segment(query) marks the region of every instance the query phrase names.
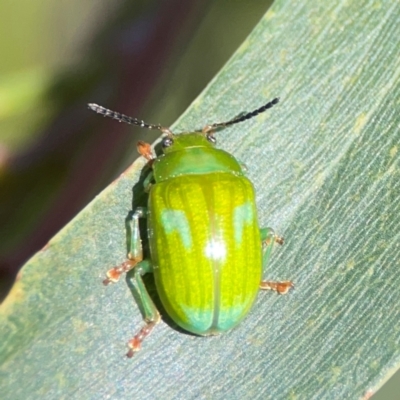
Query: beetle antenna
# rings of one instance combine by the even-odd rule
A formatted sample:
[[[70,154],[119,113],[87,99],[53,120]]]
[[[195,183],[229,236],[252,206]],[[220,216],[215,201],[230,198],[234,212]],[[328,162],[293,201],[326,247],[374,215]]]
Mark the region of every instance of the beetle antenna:
[[[252,118],[257,115],[265,111],[270,108],[271,108],[279,102],[279,98],[274,98],[274,99],[261,107],[251,112],[243,112],[234,118],[226,122],[219,123],[215,123],[210,125],[207,125],[204,129],[203,127],[203,132],[209,132],[215,129],[216,128],[222,127],[226,127],[234,124],[239,123]]]
[[[130,117],[124,114],[117,112],[111,110],[101,106],[94,103],[89,103],[88,108],[99,114],[103,115],[104,117],[108,117],[116,120],[122,122],[133,125],[139,126],[143,128],[152,129],[157,129],[164,133],[171,134],[173,133],[167,128],[160,125],[148,124],[143,121],[136,118]]]

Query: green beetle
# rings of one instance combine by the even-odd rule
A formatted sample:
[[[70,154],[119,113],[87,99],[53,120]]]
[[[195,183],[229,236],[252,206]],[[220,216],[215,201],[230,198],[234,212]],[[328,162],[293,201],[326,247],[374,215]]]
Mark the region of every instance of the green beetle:
[[[148,207],[134,210],[131,221],[131,245],[127,261],[109,270],[104,284],[118,281],[122,274],[134,268],[132,283],[139,295],[146,325],[128,343],[129,348],[128,357],[140,350],[142,342],[160,320],[160,315],[143,283],[142,275],[153,271],[159,296],[168,315],[182,328],[197,335],[215,335],[232,329],[247,315],[260,288],[274,290],[281,294],[287,293],[294,285],[289,281],[279,282],[261,281],[274,242],[282,244],[283,238],[275,234],[271,228],[259,229],[253,184],[244,176],[243,168],[232,155],[215,147],[215,130],[247,120],[278,103],[277,98],[252,112],[243,114],[227,122],[208,125],[199,131],[175,135],[167,128],[157,125],[151,125],[139,120],[104,108],[95,104],[89,104],[89,108],[100,114],[123,122],[161,131],[163,152],[162,156],[154,157],[150,145],[140,141],[137,149],[149,162],[153,172],[145,179],[145,187],[149,192]],[[139,218],[148,218],[148,235],[151,259],[144,259],[139,231]]]

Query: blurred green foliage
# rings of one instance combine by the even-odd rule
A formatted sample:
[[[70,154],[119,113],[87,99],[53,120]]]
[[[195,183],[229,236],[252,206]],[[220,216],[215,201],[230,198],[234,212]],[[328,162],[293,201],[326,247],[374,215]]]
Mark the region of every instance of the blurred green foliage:
[[[57,3],[45,1],[38,4],[23,0],[17,3],[1,2],[0,10],[4,23],[0,27],[0,177],[0,298],[4,295],[22,262],[45,245],[47,241],[89,201],[137,157],[135,146],[137,138],[144,137],[150,142],[157,136],[136,131],[133,137],[131,127],[121,126],[117,128],[97,118],[86,109],[86,103],[95,101],[120,111],[153,121],[161,121],[166,125],[175,120],[210,80],[251,30],[268,7],[270,1],[254,1],[250,7],[246,1],[134,1],[99,1]]]

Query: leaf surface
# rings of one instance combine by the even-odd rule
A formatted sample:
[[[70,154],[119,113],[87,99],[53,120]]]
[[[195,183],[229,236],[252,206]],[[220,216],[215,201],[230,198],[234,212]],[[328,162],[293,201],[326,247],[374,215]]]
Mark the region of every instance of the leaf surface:
[[[399,171],[400,109],[400,8],[397,3],[370,0],[329,2],[278,0],[227,64],[172,129],[178,132],[229,119],[245,110],[253,110],[278,95],[282,102],[264,114],[218,133],[218,145],[245,163],[256,188],[260,225],[273,227],[287,239],[285,245],[276,251],[268,271],[268,279],[293,279],[297,289],[286,297],[261,292],[254,307],[244,322],[228,334],[209,338],[187,335],[162,322],[144,344],[142,351],[130,360],[124,358],[126,342],[142,324],[140,312],[125,281],[106,288],[102,284],[105,270],[125,260],[126,248],[125,217],[139,197],[137,184],[144,161],[140,159],[97,197],[40,252],[25,265],[12,291],[0,308],[0,348],[2,395],[4,399],[105,398],[130,399],[318,399],[359,398],[373,394],[400,365],[400,273],[400,175]]]

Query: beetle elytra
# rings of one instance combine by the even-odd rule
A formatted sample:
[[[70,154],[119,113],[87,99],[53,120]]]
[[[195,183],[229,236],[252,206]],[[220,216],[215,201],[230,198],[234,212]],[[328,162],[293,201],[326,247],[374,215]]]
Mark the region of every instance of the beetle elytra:
[[[270,228],[259,228],[253,184],[245,177],[242,167],[232,155],[215,147],[215,130],[251,119],[279,102],[277,98],[252,112],[242,114],[226,122],[206,125],[202,130],[176,135],[167,128],[157,125],[152,125],[94,104],[89,104],[89,108],[98,113],[122,122],[161,131],[163,152],[161,156],[154,156],[150,144],[138,141],[138,150],[148,161],[152,171],[145,181],[145,189],[150,193],[147,208],[140,207],[133,211],[130,223],[131,241],[128,260],[108,271],[105,284],[117,282],[122,274],[133,269],[132,283],[139,296],[145,324],[128,343],[128,357],[139,351],[143,342],[160,320],[160,314],[148,293],[142,279],[144,273],[153,272],[159,297],[168,315],[182,328],[197,335],[215,335],[232,329],[247,315],[260,288],[266,290],[273,290],[281,294],[287,293],[293,286],[291,281],[276,282],[261,280],[274,243],[283,244],[283,239]],[[148,235],[151,259],[144,259],[139,229],[139,218],[147,218]]]

